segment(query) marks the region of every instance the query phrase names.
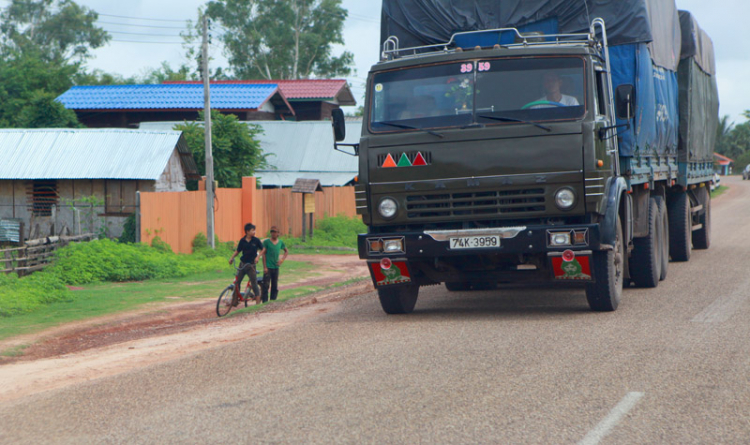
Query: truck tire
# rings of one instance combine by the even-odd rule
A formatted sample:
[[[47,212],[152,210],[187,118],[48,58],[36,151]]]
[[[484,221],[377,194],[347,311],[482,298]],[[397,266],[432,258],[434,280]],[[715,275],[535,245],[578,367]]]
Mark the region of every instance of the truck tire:
[[[708,249],[710,246],[711,211],[711,201],[710,194],[706,188],[707,187],[701,187],[698,191],[697,196],[699,203],[703,205],[704,209],[704,213],[699,218],[699,223],[702,224],[702,228],[696,231],[692,232],[692,241],[695,249]]]
[[[466,282],[446,282],[445,285],[446,289],[452,292],[465,291],[467,291],[471,289],[470,283]]]
[[[595,283],[586,284],[586,295],[590,309],[596,312],[606,312],[615,311],[619,304],[622,294],[624,278],[625,252],[621,220],[619,215],[616,222],[616,237],[614,249],[610,251],[595,251],[592,258]]]
[[[659,222],[661,230],[659,237],[661,242],[660,244],[661,266],[660,281],[664,281],[667,277],[669,264],[669,225],[667,208],[665,198],[661,196],[656,196],[655,198],[658,206],[660,219]]]
[[[406,314],[412,312],[416,303],[418,297],[419,289],[419,285],[404,285],[391,288],[381,288],[377,290],[382,308],[387,314]]]
[[[658,203],[654,197],[651,197],[649,201],[649,211],[648,222],[649,232],[647,236],[642,238],[636,238],[633,240],[634,248],[629,263],[631,280],[639,287],[653,288],[658,286],[661,274],[661,259],[662,241],[659,237],[662,231],[661,227],[661,221]]]
[[[669,251],[672,261],[681,262],[689,261],[691,254],[692,242],[691,244],[692,232],[692,220],[690,212],[690,200],[686,192],[682,191],[677,193],[668,201],[669,239]]]

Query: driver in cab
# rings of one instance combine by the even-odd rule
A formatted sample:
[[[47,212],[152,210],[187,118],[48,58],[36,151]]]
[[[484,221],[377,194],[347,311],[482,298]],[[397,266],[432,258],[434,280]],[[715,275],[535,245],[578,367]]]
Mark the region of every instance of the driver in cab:
[[[551,72],[546,72],[543,77],[543,86],[546,94],[535,102],[542,102],[531,108],[546,108],[560,106],[579,106],[579,102],[575,97],[563,94],[561,91],[563,80],[557,73]]]

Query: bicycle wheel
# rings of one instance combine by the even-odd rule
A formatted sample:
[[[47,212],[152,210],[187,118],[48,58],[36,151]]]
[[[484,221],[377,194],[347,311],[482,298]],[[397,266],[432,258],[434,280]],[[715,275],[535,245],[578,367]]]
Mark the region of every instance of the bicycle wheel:
[[[221,317],[226,315],[232,310],[233,288],[230,286],[223,290],[218,299],[217,304],[216,311],[218,316]]]

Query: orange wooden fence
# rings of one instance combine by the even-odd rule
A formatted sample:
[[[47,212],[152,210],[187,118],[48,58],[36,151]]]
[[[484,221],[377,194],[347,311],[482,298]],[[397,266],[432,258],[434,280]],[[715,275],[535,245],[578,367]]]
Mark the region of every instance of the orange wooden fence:
[[[302,235],[302,194],[293,194],[290,189],[257,189],[255,178],[243,178],[243,189],[217,189],[215,211],[215,231],[220,241],[236,241],[244,235],[243,227],[246,222],[255,223],[259,237],[264,237],[272,225],[278,226],[281,233],[298,237]],[[192,253],[192,242],[197,234],[206,232],[206,196],[205,191],[189,192],[141,192],[140,197],[140,228],[141,242],[150,243],[157,236],[170,245],[175,252],[184,253]],[[350,217],[356,216],[353,187],[326,187],[323,192],[317,192],[315,197],[316,203],[315,221],[327,216],[343,214]]]

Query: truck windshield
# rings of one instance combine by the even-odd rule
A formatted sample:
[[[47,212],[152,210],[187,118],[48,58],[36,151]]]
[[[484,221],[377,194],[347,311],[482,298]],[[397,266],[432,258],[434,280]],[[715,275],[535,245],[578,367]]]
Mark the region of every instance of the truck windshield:
[[[584,81],[584,61],[577,57],[558,57],[554,58],[531,58],[478,60],[394,71],[377,74],[373,80],[371,126],[375,132],[414,131],[418,129],[429,129],[465,126],[474,123],[490,125],[515,124],[526,122],[580,119],[585,112]],[[396,128],[392,123],[398,123],[412,128]]]

